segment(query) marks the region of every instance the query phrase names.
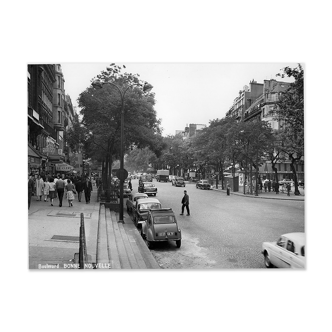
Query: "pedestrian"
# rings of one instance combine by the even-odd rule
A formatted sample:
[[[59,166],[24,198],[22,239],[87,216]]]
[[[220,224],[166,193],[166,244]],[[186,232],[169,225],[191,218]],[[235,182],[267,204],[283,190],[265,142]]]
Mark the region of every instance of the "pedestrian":
[[[131,191],[132,191],[132,186],[131,179],[129,179],[128,186]]]
[[[267,184],[268,188],[268,191],[271,192],[271,182],[272,181],[268,180]]]
[[[56,182],[55,184],[54,179],[52,176],[49,180],[49,196],[51,204],[52,207],[53,205],[53,201],[55,197],[56,199]]]
[[[64,192],[65,187],[65,183],[60,177],[60,175],[58,175],[58,178],[55,185],[57,193],[59,200],[59,207],[62,207],[62,203]]]
[[[67,181],[67,185],[65,186],[67,198],[69,206],[70,207],[72,207],[73,206],[72,201],[73,201],[75,197],[74,194],[75,190],[75,186],[71,181],[69,178]]]
[[[286,187],[287,189],[287,196],[290,196],[291,187],[290,183],[287,183]]]
[[[264,189],[266,193],[267,191],[267,186],[268,188],[267,181],[266,179],[264,182]]]
[[[41,201],[42,199],[44,184],[44,182],[40,175],[38,175],[36,181],[36,191],[37,201]],[[39,196],[39,200],[38,198]]]
[[[50,188],[49,184],[49,180],[47,177],[46,180],[44,183],[44,187],[43,191],[44,197],[44,201],[45,203],[48,199],[49,193],[49,188]]]
[[[181,202],[182,204],[182,213],[179,215],[183,215],[185,206],[187,211],[187,216],[190,216],[189,203],[189,197],[186,190],[184,191],[184,195]]]
[[[90,203],[90,199],[92,190],[92,184],[88,177],[87,177],[83,185],[83,188],[85,195],[86,204]]]
[[[81,178],[78,178],[78,180],[75,186],[76,188],[76,189],[78,196],[78,201],[81,202],[81,198],[83,189],[83,185],[82,180]]]
[[[34,185],[33,174],[30,174],[28,181],[28,209],[30,208],[31,200],[32,195],[34,190]]]

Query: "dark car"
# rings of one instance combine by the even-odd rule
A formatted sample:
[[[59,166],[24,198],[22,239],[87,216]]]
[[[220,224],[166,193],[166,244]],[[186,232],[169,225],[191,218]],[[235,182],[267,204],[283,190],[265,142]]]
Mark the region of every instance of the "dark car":
[[[145,220],[146,220],[148,212],[151,209],[159,209],[161,208],[161,204],[159,200],[155,198],[140,198],[142,199],[137,199],[135,206],[133,210],[133,217],[134,223],[138,228],[144,219]]]
[[[131,194],[131,189],[129,187],[128,183],[124,183],[123,190],[123,196],[126,197]]]
[[[200,180],[200,181],[196,183],[196,188],[201,189],[209,189],[207,190],[211,189],[211,185],[209,184],[208,180]]]
[[[152,209],[148,211],[146,219],[142,221],[141,235],[146,241],[148,247],[151,248],[155,242],[170,241],[168,240],[175,241],[178,248],[182,247],[181,246],[181,242],[182,236],[174,213],[171,208],[165,208],[161,209]]]
[[[185,183],[183,178],[181,177],[176,177],[175,182],[176,183],[174,183],[176,187],[185,187]]]
[[[148,195],[151,195],[156,196],[158,190],[157,189],[155,185],[151,182],[144,182],[139,185],[138,190],[139,193],[144,193]]]

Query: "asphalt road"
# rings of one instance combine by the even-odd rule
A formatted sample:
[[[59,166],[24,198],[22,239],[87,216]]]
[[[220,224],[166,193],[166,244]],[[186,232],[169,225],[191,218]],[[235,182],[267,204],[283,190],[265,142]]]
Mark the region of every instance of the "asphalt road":
[[[175,243],[158,243],[151,251],[161,267],[168,269],[204,269],[209,268],[226,269],[249,268],[265,268],[261,251],[262,241],[275,241],[282,234],[290,232],[304,232],[304,202],[279,200],[255,199],[233,195],[228,196],[222,192],[196,189],[195,184],[187,184],[185,188],[172,186],[171,183],[164,183],[154,182],[159,190],[157,196],[163,207],[171,207],[176,214],[179,225],[182,230],[182,245],[180,249],[176,248]],[[181,216],[181,201],[184,189],[186,189],[190,198],[190,216]],[[137,192],[138,181],[133,179],[133,192]]]

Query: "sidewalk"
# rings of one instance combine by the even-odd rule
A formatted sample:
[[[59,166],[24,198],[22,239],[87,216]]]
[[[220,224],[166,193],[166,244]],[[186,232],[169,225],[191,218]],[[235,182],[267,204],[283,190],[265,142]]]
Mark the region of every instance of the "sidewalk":
[[[83,194],[82,202],[74,201],[72,207],[68,207],[68,203],[65,199],[60,209],[58,199],[54,199],[54,206],[50,206],[50,202],[36,201],[36,195],[32,199],[28,219],[29,231],[29,269],[77,269],[78,265],[74,258],[79,251],[79,240],[80,214],[84,212],[84,219],[87,250],[91,267],[98,263],[96,267],[100,269],[150,269],[159,267],[133,223],[129,215],[125,213],[125,224],[118,223],[116,214],[97,202],[97,188],[93,187],[90,203],[86,205]]]
[[[259,191],[259,192],[258,196],[255,196],[255,192],[253,195],[249,194],[246,193],[244,196],[243,191],[243,187],[239,187],[239,192],[230,192],[231,195],[235,195],[245,197],[247,197],[259,199],[270,199],[285,200],[300,201],[304,201],[305,199],[305,192],[303,188],[299,188],[301,195],[299,196],[294,195],[294,188],[292,188],[292,191],[288,197],[287,192],[284,192],[280,191],[279,194],[274,193],[276,192],[270,191],[272,192]],[[227,192],[228,191],[220,189],[220,185],[218,189],[214,187],[211,188],[214,190],[219,191],[225,193],[226,196]]]

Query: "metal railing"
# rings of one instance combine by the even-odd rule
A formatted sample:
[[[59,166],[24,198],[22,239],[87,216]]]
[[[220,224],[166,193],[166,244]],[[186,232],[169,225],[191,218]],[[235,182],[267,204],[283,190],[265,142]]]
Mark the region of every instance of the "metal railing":
[[[87,254],[86,243],[85,230],[84,219],[84,215],[82,212],[80,215],[80,222],[79,241],[79,267],[80,269],[84,269],[87,261]]]

